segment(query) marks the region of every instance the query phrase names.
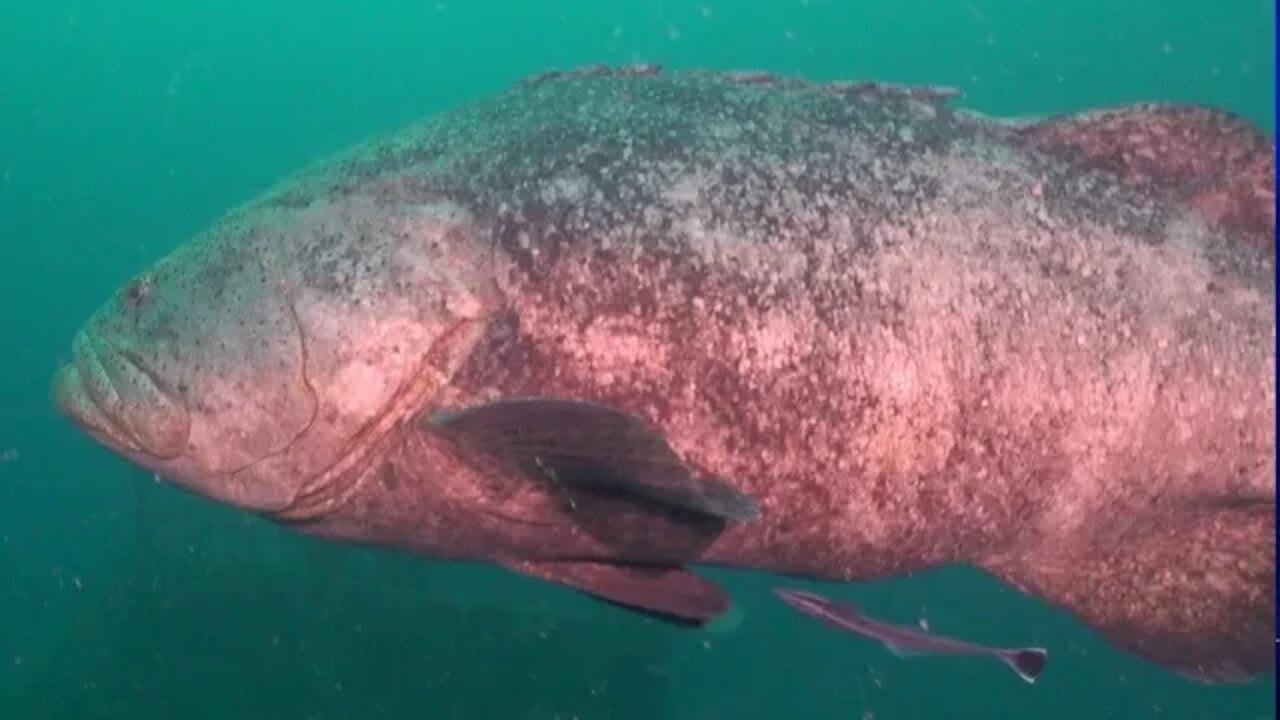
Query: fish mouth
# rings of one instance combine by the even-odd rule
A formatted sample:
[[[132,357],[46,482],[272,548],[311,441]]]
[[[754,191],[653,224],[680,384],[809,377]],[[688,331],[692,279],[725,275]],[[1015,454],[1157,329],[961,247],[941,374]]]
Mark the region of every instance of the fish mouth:
[[[59,367],[54,377],[52,389],[55,403],[62,412],[102,443],[124,452],[163,460],[176,458],[184,452],[190,432],[191,420],[185,405],[162,385],[156,376],[134,355],[81,332],[77,334],[73,347],[74,360]]]

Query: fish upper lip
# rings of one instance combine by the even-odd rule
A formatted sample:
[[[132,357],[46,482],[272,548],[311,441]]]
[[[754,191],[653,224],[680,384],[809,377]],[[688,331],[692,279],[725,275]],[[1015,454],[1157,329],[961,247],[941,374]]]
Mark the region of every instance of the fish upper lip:
[[[162,386],[154,375],[133,356],[87,335],[82,330],[73,345],[73,360],[63,365],[55,376],[54,385],[55,402],[63,412],[97,438],[124,451],[162,458],[175,455],[185,443],[190,421],[185,405]],[[153,394],[154,411],[141,428],[121,410],[127,403],[120,396],[121,392]],[[175,419],[179,421],[183,437],[176,444],[173,437],[147,432],[158,428],[170,430]],[[125,387],[121,388],[122,376]]]
[[[65,363],[59,367],[52,384],[52,390],[55,403],[61,412],[96,437],[115,443],[126,444],[131,451],[140,449],[132,438],[114,424],[84,382],[79,360]]]

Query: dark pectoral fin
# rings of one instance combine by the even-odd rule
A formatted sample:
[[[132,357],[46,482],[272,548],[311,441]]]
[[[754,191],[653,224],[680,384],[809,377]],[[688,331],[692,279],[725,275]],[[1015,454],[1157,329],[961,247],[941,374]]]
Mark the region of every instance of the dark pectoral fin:
[[[1059,116],[1026,126],[1019,131],[1028,145],[1078,165],[1109,172],[1132,184],[1140,185],[1194,207],[1211,227],[1221,228],[1270,253],[1275,247],[1274,166],[1274,143],[1246,121],[1219,110],[1200,106],[1144,104],[1087,113]]]
[[[502,564],[509,569],[533,577],[570,587],[600,599],[640,612],[684,624],[704,624],[728,610],[731,603],[728,595],[715,584],[677,566],[641,566],[579,561],[562,562],[552,561],[537,562],[523,561]]]
[[[574,487],[636,494],[658,502],[733,521],[748,521],[760,516],[756,501],[717,478],[700,477],[677,456],[660,432],[639,418],[593,403],[541,398],[503,400],[432,418],[437,430],[464,446],[493,456],[570,488]]]
[[[1274,668],[1273,627],[1275,604],[1275,505],[1270,502],[1187,509],[1175,515],[1155,518],[1119,538],[1083,546],[1040,547],[983,562],[982,566],[1012,584],[1073,612],[1112,643],[1184,675],[1208,682],[1243,682]]]

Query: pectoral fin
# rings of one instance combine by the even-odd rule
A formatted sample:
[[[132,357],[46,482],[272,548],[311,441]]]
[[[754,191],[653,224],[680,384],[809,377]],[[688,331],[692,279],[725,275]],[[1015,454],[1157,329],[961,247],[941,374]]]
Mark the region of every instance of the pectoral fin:
[[[642,566],[580,561],[513,561],[502,565],[515,572],[570,587],[600,599],[640,612],[678,623],[700,625],[710,621],[728,610],[730,606],[729,596],[715,584],[679,566]]]
[[[894,656],[900,659],[910,659],[925,654],[921,651],[905,648],[887,641],[884,646],[887,651]]]
[[[736,522],[752,520],[760,516],[756,501],[717,478],[699,476],[677,456],[660,432],[641,419],[599,404],[546,398],[503,400],[433,417],[431,421],[436,430],[462,446],[497,458],[518,468],[566,487],[629,493],[672,506]]]

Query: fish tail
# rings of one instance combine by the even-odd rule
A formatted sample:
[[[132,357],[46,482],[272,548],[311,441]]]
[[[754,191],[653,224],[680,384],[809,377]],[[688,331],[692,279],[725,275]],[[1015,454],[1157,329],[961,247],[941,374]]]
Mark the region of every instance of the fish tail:
[[[1029,683],[1034,683],[1042,673],[1047,663],[1047,651],[1041,648],[1020,648],[1001,651],[1000,657],[1020,678]]]
[[[1015,552],[982,560],[982,566],[1015,587],[1065,609],[1116,646],[1163,667],[1216,683],[1239,683],[1275,670],[1273,630],[1276,606],[1276,555],[1262,549],[1274,542],[1276,527],[1275,502],[1228,501],[1203,503],[1152,516],[1103,540],[1058,541],[1017,548]]]
[[[1268,259],[1275,249],[1275,171],[1274,142],[1243,119],[1214,108],[1185,105],[1139,104],[1084,113],[1061,115],[1030,124],[1019,131],[1024,144],[1074,164],[1116,175],[1128,183],[1162,194],[1193,208],[1211,229],[1221,230],[1261,250]]]

